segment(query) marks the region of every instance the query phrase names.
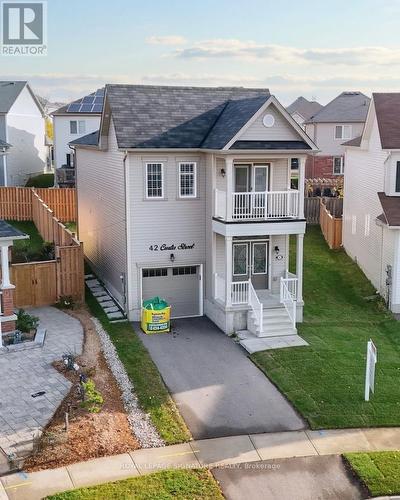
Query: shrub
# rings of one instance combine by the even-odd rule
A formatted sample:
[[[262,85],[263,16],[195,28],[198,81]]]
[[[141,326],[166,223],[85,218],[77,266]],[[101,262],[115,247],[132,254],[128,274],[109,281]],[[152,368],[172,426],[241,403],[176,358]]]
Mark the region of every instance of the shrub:
[[[82,384],[84,391],[85,396],[85,400],[81,404],[81,406],[87,409],[91,413],[97,413],[101,411],[101,408],[104,402],[104,400],[100,392],[96,389],[94,381],[90,378],[87,382],[83,382]]]
[[[19,308],[17,315],[16,325],[16,329],[24,333],[28,333],[32,330],[38,329],[39,322],[39,318],[35,316],[31,315],[24,310]]]
[[[32,177],[27,181],[26,186],[27,187],[48,188],[54,187],[54,174],[39,174],[39,175]]]
[[[59,300],[56,305],[58,308],[63,309],[74,309],[75,307],[75,302],[73,297],[71,296],[61,296],[59,299]]]

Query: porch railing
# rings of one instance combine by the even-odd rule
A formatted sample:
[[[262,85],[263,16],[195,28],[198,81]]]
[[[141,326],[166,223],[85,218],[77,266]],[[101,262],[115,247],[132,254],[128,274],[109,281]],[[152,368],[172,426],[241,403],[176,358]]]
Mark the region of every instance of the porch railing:
[[[215,189],[215,216],[224,220],[264,220],[284,218],[299,218],[299,207],[300,195],[298,190],[258,192],[235,192],[231,194],[233,202],[228,204],[228,197],[227,192]]]
[[[283,278],[282,276],[280,283],[280,301],[284,306],[288,314],[294,329],[296,324],[296,296],[294,292],[296,288],[297,284],[297,279],[291,278]]]
[[[250,280],[249,283],[249,287],[248,302],[254,313],[256,321],[259,327],[259,334],[262,334],[263,330],[263,306],[259,299]]]
[[[238,282],[231,282],[231,299],[232,305],[247,304],[249,295],[249,281],[242,281]]]

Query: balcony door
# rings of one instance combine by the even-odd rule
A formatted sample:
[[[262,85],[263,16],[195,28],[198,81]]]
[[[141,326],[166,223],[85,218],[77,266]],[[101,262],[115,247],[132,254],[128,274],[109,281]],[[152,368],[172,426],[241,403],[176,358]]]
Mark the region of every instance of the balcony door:
[[[266,200],[265,193],[268,189],[269,177],[269,165],[253,165],[235,165],[234,186],[234,197],[233,206],[235,217],[240,218],[263,218],[265,214]]]
[[[241,242],[233,243],[233,267],[232,282],[252,280],[251,281],[255,289],[268,289],[268,269],[269,241],[254,241],[252,242]]]

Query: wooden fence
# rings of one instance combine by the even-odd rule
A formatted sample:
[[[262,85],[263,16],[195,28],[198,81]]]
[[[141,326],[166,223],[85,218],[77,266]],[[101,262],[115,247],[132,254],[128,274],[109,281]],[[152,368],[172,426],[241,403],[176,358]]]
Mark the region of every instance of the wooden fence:
[[[342,244],[342,218],[334,217],[327,208],[322,199],[320,201],[320,215],[319,217],[321,230],[328,244],[330,249],[339,249]]]
[[[304,200],[304,212],[307,223],[312,224],[320,224],[320,200],[324,203],[328,210],[333,216],[338,218],[342,216],[343,212],[343,199],[331,197],[306,197]]]
[[[53,212],[60,222],[75,222],[77,219],[76,194],[75,188],[37,188],[15,187],[0,187],[0,219],[21,221],[26,220],[33,220],[33,205],[34,193],[36,193]]]
[[[36,190],[32,190],[30,202],[31,217],[43,239],[55,244],[55,260],[43,262],[34,262],[19,264],[12,264],[11,268],[12,278],[15,285],[15,303],[16,307],[40,306],[53,304],[58,301],[60,297],[71,296],[76,302],[84,302],[84,260],[83,245],[76,239],[74,234],[65,227],[55,215],[53,210],[49,208]],[[61,200],[60,205],[61,207],[65,200]],[[62,213],[67,214],[68,209]]]

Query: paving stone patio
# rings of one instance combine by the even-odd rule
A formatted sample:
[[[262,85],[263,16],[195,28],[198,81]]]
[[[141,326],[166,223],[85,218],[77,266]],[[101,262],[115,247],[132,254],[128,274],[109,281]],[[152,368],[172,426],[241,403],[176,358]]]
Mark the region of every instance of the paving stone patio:
[[[83,329],[79,321],[52,306],[33,309],[28,312],[40,318],[40,326],[47,330],[46,338],[43,347],[4,354],[0,358],[0,446],[7,455],[19,454],[21,449],[29,449],[32,445],[32,439],[40,434],[70,389],[71,383],[51,366],[52,361],[60,360],[63,353],[81,354],[83,341]],[[44,391],[43,395],[33,398],[32,394]]]

